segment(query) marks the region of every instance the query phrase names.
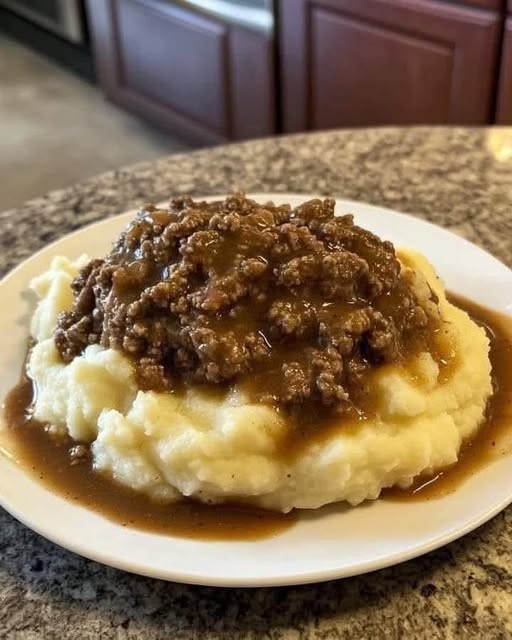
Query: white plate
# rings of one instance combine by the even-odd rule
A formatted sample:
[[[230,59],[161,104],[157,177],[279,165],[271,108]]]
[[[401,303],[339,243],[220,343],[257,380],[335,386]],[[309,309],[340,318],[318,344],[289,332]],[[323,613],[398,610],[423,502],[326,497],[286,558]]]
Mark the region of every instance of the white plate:
[[[174,581],[221,586],[260,586],[305,583],[343,577],[374,570],[418,556],[460,537],[491,518],[512,501],[512,486],[510,482],[511,456],[496,460],[471,477],[453,493],[433,501],[402,503],[377,501],[352,509],[335,509],[300,519],[296,525],[273,538],[247,542],[207,542],[169,537],[125,528],[46,490],[7,457],[0,456],[0,504],[16,518],[45,537],[78,554],[121,569]],[[410,246],[424,253],[432,262],[450,289],[503,312],[512,314],[512,272],[492,256],[463,239],[433,225],[406,215],[364,204],[338,200],[337,212],[353,212],[358,223],[400,246]],[[0,283],[1,316],[0,321],[0,398],[18,381],[26,346],[30,302],[24,294],[31,278],[47,268],[52,256],[59,254],[74,258],[84,252],[97,257],[108,251],[112,240],[132,216],[131,212],[87,227],[56,242],[22,264]],[[255,199],[295,205],[307,199],[304,195],[258,194]]]

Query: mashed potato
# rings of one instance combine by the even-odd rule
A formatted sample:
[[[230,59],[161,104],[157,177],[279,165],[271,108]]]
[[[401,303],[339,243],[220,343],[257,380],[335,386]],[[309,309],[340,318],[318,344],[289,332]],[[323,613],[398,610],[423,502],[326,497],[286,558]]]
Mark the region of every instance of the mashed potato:
[[[428,299],[431,289],[437,294],[449,341],[456,349],[450,375],[444,379],[430,353],[420,353],[404,366],[387,366],[372,381],[377,405],[376,417],[335,431],[317,442],[312,440],[290,457],[279,454],[285,426],[277,412],[270,406],[249,403],[240,392],[232,391],[223,400],[196,389],[174,394],[138,391],[131,364],[124,354],[92,344],[68,365],[62,362],[52,339],[58,313],[71,307],[70,281],[87,259],[83,257],[74,263],[60,257],[54,259],[48,272],[33,280],[32,287],[40,299],[30,329],[36,342],[28,362],[28,373],[38,386],[34,418],[49,423],[53,431],[66,433],[78,441],[91,443],[95,469],[110,473],[117,481],[162,501],[172,501],[183,495],[211,502],[233,499],[285,512],[295,508],[316,508],[328,503],[345,500],[353,505],[378,497],[383,488],[396,485],[407,488],[420,473],[428,473],[456,462],[462,443],[474,435],[483,418],[486,402],[492,391],[487,335],[463,312],[448,302],[441,284],[429,263],[421,255],[403,251],[401,260],[425,276],[416,275],[416,293]]]

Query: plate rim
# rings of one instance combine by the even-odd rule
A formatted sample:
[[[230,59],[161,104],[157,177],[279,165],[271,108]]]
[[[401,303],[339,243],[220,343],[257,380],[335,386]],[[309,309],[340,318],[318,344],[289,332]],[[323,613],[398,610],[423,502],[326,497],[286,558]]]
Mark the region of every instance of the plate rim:
[[[468,246],[481,252],[496,263],[512,272],[511,268],[506,265],[486,249],[477,245],[461,235],[455,233],[447,228],[410,213],[395,210],[385,205],[379,205],[362,201],[333,196],[313,196],[309,193],[291,192],[248,192],[245,197],[252,199],[267,198],[271,201],[275,197],[281,198],[285,197],[310,199],[317,198],[322,199],[331,198],[345,206],[362,206],[384,211],[427,226],[450,237],[455,236],[461,242]],[[135,215],[143,205],[88,223],[70,232],[63,235],[42,247],[10,269],[0,278],[0,286],[4,285],[6,281],[24,267],[31,261],[61,242],[75,237],[86,231],[90,230],[107,222],[130,214]],[[208,195],[190,196],[195,199],[208,202],[227,197],[226,194],[219,193],[214,195]],[[170,199],[165,200],[159,200],[155,206],[165,206]]]

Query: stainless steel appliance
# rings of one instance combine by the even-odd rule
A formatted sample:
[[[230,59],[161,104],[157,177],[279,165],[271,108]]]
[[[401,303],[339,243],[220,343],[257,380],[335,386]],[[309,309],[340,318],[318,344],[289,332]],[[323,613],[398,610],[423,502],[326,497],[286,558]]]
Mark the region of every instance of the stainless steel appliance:
[[[196,7],[219,18],[250,28],[262,31],[271,32],[273,28],[273,0],[178,0],[178,3]]]
[[[58,35],[68,41],[77,44],[82,44],[85,39],[84,12],[81,0],[0,0],[0,6]]]

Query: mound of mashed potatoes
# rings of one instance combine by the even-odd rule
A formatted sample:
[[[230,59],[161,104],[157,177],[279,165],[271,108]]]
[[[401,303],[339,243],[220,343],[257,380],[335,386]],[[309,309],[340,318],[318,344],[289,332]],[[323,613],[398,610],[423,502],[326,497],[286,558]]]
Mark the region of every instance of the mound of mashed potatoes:
[[[31,287],[40,299],[30,328],[34,344],[28,363],[28,373],[37,386],[34,416],[58,433],[68,433],[76,442],[90,443],[94,467],[111,475],[116,481],[158,500],[171,502],[186,495],[211,503],[234,500],[285,512],[295,508],[317,508],[331,502],[346,501],[352,505],[377,498],[384,487],[408,487],[419,474],[427,474],[457,462],[462,443],[474,436],[481,423],[492,388],[487,334],[464,313],[448,302],[443,287],[429,263],[413,251],[401,251],[401,261],[416,272],[416,295],[429,298],[432,290],[437,295],[444,328],[453,351],[449,375],[443,375],[429,352],[416,354],[407,363],[382,367],[371,383],[377,409],[374,416],[349,426],[342,424],[321,439],[310,439],[292,455],[282,455],[283,419],[273,406],[251,402],[236,388],[221,397],[201,391],[200,387],[171,392],[139,391],[132,364],[124,353],[92,344],[66,365],[57,351],[53,337],[59,313],[68,310],[72,303],[71,281],[88,261],[86,255],[73,263],[62,257],[54,258],[48,271],[33,280]]]

